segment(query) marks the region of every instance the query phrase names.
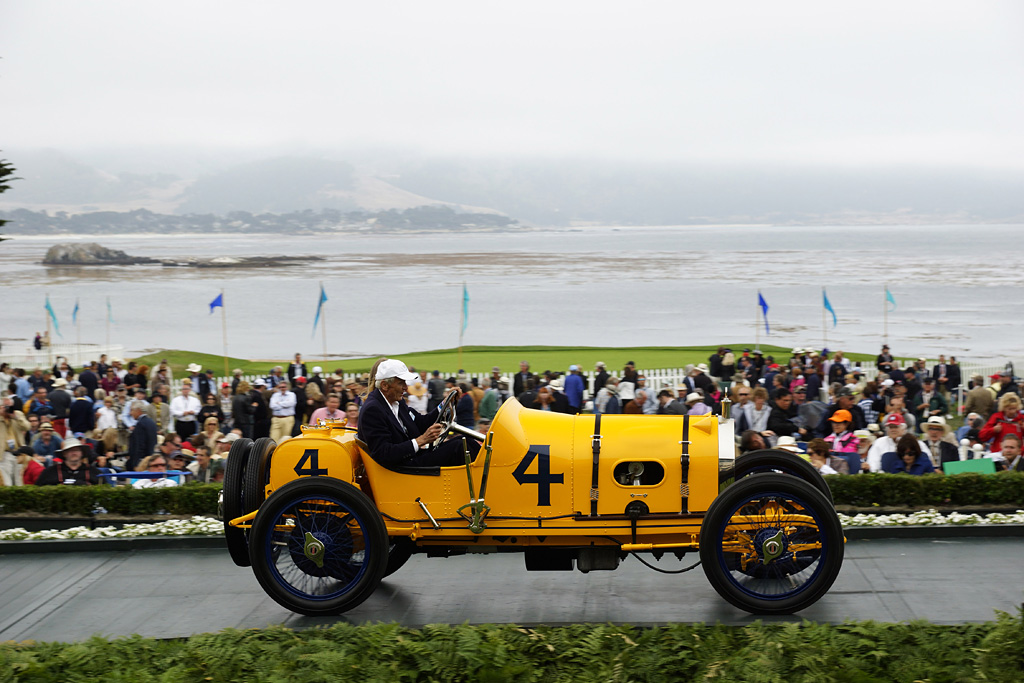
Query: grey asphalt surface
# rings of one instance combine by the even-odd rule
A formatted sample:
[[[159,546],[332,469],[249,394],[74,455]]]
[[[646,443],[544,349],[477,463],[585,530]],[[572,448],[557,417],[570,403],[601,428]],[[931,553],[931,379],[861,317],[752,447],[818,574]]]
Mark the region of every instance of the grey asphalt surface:
[[[614,572],[527,572],[520,554],[469,555],[445,559],[415,556],[359,607],[337,618],[310,618],[288,612],[265,595],[249,569],[236,567],[223,549],[163,550],[0,555],[0,640],[75,641],[94,635],[115,636],[137,634],[153,637],[179,637],[231,627],[246,628],[282,624],[296,629],[335,623],[395,622],[412,627],[433,623],[515,623],[523,625],[604,622],[653,625],[675,622],[700,622],[742,625],[758,619],[730,606],[713,591],[700,567],[683,575],[660,575],[630,557]],[[1014,570],[1024,557],[1024,540],[1017,538],[977,539],[881,539],[848,541],[843,569],[831,591],[815,605],[792,617],[762,617],[762,621],[813,621],[835,623],[851,620],[903,621],[921,619],[948,624],[991,620],[995,610],[1015,611],[1024,599],[1024,590]],[[661,563],[669,570],[695,563],[695,559],[683,564],[666,557]]]

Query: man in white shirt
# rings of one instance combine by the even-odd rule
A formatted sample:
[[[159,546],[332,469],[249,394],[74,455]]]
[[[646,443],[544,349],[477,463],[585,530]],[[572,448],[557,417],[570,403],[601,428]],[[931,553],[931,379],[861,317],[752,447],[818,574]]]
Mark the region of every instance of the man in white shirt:
[[[291,386],[289,381],[285,379],[277,383],[271,396],[269,404],[272,414],[270,436],[275,442],[279,444],[290,438],[294,424],[297,400],[295,394],[290,390]]]
[[[124,361],[116,357],[111,363],[113,369],[118,379],[123,381],[127,373],[127,370],[122,368],[122,365]]]
[[[186,382],[182,386],[180,395],[171,400],[170,407],[170,412],[174,422],[175,432],[184,440],[194,435],[198,430],[196,418],[202,407],[198,399],[192,393],[191,384]]]

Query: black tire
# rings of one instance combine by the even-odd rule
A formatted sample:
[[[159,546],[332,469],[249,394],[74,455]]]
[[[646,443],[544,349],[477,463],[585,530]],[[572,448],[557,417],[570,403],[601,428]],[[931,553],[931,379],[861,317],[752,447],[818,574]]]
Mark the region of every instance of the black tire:
[[[742,478],[752,474],[769,472],[782,473],[797,477],[809,483],[826,497],[830,503],[834,501],[831,491],[821,474],[809,462],[790,452],[779,449],[768,449],[746,453],[737,457],[732,472],[723,473],[724,480],[731,477],[738,481]]]
[[[391,575],[400,569],[411,557],[415,548],[415,544],[407,538],[391,538],[387,564],[384,574],[385,578]]]
[[[255,441],[251,449],[245,471],[242,494],[245,514],[259,509],[265,499],[265,487],[268,482],[270,458],[277,445],[275,441],[267,436]]]
[[[841,569],[844,553],[843,531],[833,506],[819,491],[798,478],[784,474],[762,473],[745,477],[723,491],[712,503],[702,523],[699,554],[707,578],[718,593],[737,608],[756,614],[789,614],[806,608],[822,597],[832,585]],[[771,541],[782,544],[777,557],[766,559]],[[778,514],[795,515],[806,521],[789,520],[788,524],[780,523]],[[786,552],[793,543],[819,546],[815,548]],[[727,529],[732,519],[740,516],[757,519],[737,523],[731,531]],[[726,550],[726,543],[746,547],[745,551]]]
[[[336,615],[351,609],[363,602],[379,585],[387,565],[389,542],[385,526],[377,509],[367,496],[350,484],[329,477],[310,477],[292,481],[273,493],[260,509],[250,533],[250,559],[256,578],[271,598],[289,610],[309,616]],[[311,542],[319,542],[319,547],[309,547]]]
[[[253,444],[252,439],[240,438],[233,442],[228,455],[222,491],[223,501],[223,517],[225,537],[230,556],[237,566],[250,566],[245,530],[228,525],[231,520],[246,514],[243,502],[243,487],[246,467]]]

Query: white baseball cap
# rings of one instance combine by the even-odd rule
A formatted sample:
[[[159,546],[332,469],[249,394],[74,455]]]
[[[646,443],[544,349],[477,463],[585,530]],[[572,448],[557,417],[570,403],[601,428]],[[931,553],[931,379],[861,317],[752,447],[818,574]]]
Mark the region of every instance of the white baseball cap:
[[[312,371],[313,371],[314,374],[317,374],[322,373],[322,368],[319,366],[315,366]]]
[[[408,382],[420,378],[417,374],[409,371],[405,363],[396,359],[388,359],[380,363],[377,369],[375,379],[378,381],[390,378],[398,378]]]

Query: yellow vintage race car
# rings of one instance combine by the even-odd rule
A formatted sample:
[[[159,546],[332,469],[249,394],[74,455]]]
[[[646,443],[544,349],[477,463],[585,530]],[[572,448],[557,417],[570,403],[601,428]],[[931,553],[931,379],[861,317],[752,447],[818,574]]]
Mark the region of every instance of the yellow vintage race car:
[[[227,547],[236,565],[251,566],[259,583],[273,599],[290,610],[307,615],[336,615],[357,606],[416,552],[439,558],[469,552],[523,552],[527,570],[613,570],[629,555],[662,572],[650,560],[696,553],[710,582],[723,599],[746,611],[763,614],[793,613],[814,603],[831,587],[842,565],[845,539],[826,485],[812,465],[787,451],[767,450],[735,457],[733,421],[726,416],[570,415],[527,409],[514,399],[505,401],[485,435],[454,424],[454,400],[444,400],[438,419],[455,438],[478,439],[485,445],[466,467],[385,467],[370,458],[356,431],[339,420],[302,428],[302,434],[277,446],[271,439],[236,440],[228,458],[222,501]]]

